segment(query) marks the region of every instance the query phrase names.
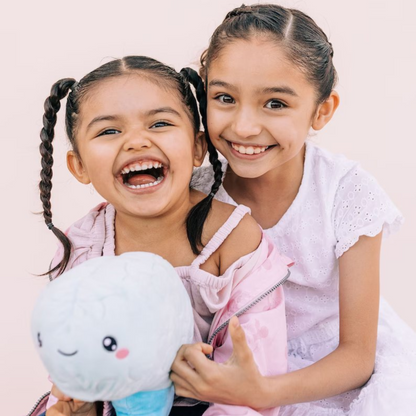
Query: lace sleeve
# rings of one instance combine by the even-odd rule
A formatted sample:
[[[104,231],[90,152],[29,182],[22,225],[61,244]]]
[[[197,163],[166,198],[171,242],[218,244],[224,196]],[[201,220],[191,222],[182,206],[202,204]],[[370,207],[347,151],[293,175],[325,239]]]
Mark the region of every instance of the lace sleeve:
[[[372,237],[383,231],[385,237],[398,230],[404,219],[401,214],[384,191],[373,177],[358,166],[356,166],[345,175],[341,180],[335,197],[333,209],[336,242],[335,252],[337,259],[358,241],[359,237],[363,235]]]

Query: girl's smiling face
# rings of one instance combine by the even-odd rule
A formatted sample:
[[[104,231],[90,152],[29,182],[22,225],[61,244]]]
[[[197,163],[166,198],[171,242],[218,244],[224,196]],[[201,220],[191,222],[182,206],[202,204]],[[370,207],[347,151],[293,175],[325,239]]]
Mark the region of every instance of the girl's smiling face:
[[[263,37],[254,37],[248,40],[234,40],[224,47],[210,64],[207,75],[207,91],[208,99],[207,116],[209,133],[213,144],[227,159],[231,168],[236,175],[245,178],[258,178],[272,171],[278,172],[280,168],[300,155],[310,128],[320,129],[329,120],[327,103],[317,104],[315,88],[306,78],[303,72],[292,63],[283,50],[277,43]]]
[[[155,78],[138,73],[121,76],[102,81],[83,99],[76,134],[77,154],[72,151],[67,154],[68,168],[81,183],[91,183],[100,195],[116,207],[117,212],[137,216],[161,216],[178,204],[183,204],[189,192],[189,184],[193,167],[201,164],[204,154],[201,135],[196,135],[187,110],[179,96],[172,87]]]

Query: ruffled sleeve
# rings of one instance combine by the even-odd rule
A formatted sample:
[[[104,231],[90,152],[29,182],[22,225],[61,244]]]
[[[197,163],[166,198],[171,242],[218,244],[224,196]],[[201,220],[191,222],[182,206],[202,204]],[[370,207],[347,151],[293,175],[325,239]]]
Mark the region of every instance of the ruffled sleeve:
[[[375,179],[375,178],[358,166],[355,166],[340,180],[338,190],[335,196],[333,211],[333,217],[334,221],[336,242],[335,251],[337,259],[358,241],[360,236],[367,236],[374,237],[382,231],[385,237],[398,230],[403,221],[402,215]]]

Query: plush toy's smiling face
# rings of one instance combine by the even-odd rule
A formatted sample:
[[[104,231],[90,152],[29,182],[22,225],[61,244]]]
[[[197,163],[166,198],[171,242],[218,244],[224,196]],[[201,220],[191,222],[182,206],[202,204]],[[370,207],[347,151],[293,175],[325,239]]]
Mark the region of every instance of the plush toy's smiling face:
[[[66,394],[77,399],[91,401],[120,399],[138,391],[162,389],[170,386],[169,370],[178,349],[184,343],[192,342],[193,328],[192,310],[188,295],[172,266],[158,256],[148,253],[127,253],[116,257],[104,257],[88,261],[64,274],[48,285],[36,304],[32,319],[32,335],[41,357],[54,383]]]

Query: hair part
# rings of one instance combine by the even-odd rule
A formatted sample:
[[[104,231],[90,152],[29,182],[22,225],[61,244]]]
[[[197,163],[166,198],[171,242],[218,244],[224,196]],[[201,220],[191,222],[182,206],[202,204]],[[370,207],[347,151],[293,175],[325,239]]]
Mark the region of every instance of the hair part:
[[[247,6],[243,5],[229,12],[222,23],[215,31],[211,38],[209,46],[201,56],[201,75],[205,80],[210,66],[219,56],[222,50],[230,43],[237,40],[250,40],[254,37],[261,35],[275,42],[284,49],[289,59],[304,73],[307,80],[315,87],[317,104],[324,102],[330,95],[337,82],[337,74],[332,60],[333,56],[333,48],[326,35],[313,19],[297,9],[291,9],[273,4],[258,4]]]
[[[103,82],[117,77],[131,75],[141,75],[163,87],[175,90],[184,106],[192,124],[195,135],[200,129],[200,116],[197,103],[188,81],[189,77],[186,72],[178,73],[172,68],[154,59],[143,56],[129,56],[106,63],[89,73],[78,82],[71,78],[62,79],[53,84],[49,97],[45,100],[43,122],[43,127],[40,133],[41,142],[40,147],[42,169],[40,174],[41,178],[39,185],[40,195],[45,223],[63,245],[64,253],[62,260],[47,273],[63,274],[68,264],[72,248],[71,242],[65,234],[52,223],[51,197],[53,170],[53,143],[57,114],[61,106],[61,100],[67,97],[65,117],[65,127],[68,138],[75,153],[79,155],[76,138],[76,133],[79,122],[81,106],[99,85]],[[211,208],[213,196],[208,196],[191,210],[186,220],[188,238],[193,252],[199,255],[202,245],[201,240],[202,230],[206,219]],[[210,154],[210,160],[215,164],[216,176],[218,178],[218,156],[211,155],[213,147],[211,143]],[[217,184],[213,189],[214,195],[220,184]]]

